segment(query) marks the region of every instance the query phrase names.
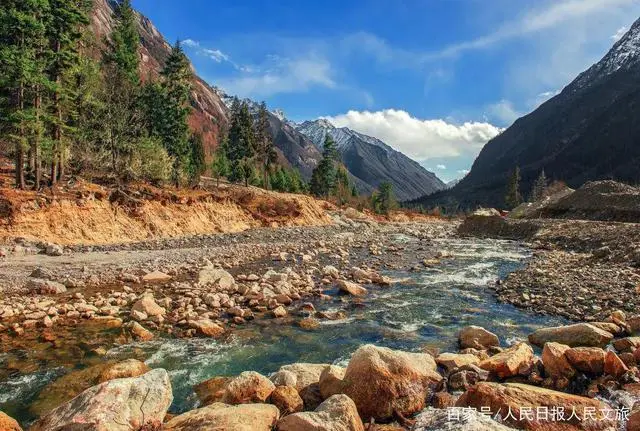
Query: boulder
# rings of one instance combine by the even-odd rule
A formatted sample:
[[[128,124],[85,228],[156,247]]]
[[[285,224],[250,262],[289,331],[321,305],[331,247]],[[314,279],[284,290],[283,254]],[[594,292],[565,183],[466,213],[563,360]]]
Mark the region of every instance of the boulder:
[[[31,427],[31,431],[60,431],[70,429],[80,429],[89,431],[129,431],[133,429],[138,429],[147,424],[161,424],[173,399],[168,373],[162,369],[155,369],[139,377],[113,380],[89,388],[70,401],[54,409],[39,420]]]
[[[458,336],[461,349],[468,348],[485,349],[494,346],[499,346],[499,339],[495,334],[481,327],[472,325],[466,327],[461,330]]]
[[[26,288],[33,292],[46,295],[49,294],[54,295],[64,293],[67,291],[66,287],[61,283],[49,280],[43,279],[32,278],[26,283]]]
[[[410,431],[508,431],[513,429],[505,426],[497,422],[476,410],[471,410],[460,407],[450,407],[446,409],[440,409],[428,408],[419,414],[415,419],[415,423]]]
[[[16,420],[15,420],[9,416],[4,413],[0,411],[0,431],[22,431],[22,429]]]
[[[166,310],[155,302],[153,295],[147,294],[142,296],[132,307],[132,311],[142,312],[148,316],[163,316],[166,314]]]
[[[472,354],[464,354],[446,353],[442,353],[436,357],[436,363],[442,366],[448,371],[470,364],[476,364],[480,362],[479,358]]]
[[[285,417],[278,422],[277,427],[277,431],[364,431],[364,426],[353,401],[346,395],[335,395],[326,400],[313,412],[296,413]]]
[[[605,352],[603,349],[595,347],[576,347],[570,349],[565,352],[565,355],[570,364],[576,369],[584,373],[592,375],[598,375],[602,374],[604,370]]]
[[[528,375],[531,371],[533,367],[534,359],[533,349],[526,343],[519,343],[483,361],[478,364],[479,367],[492,373],[501,378],[505,378],[520,375]]]
[[[441,382],[442,378],[436,371],[437,366],[434,360],[428,353],[410,353],[372,345],[366,345],[359,348],[353,355],[346,370],[344,378],[344,394],[348,395],[356,404],[362,418],[368,422],[371,417],[381,421],[391,418],[395,412],[408,416],[421,410],[425,407],[425,401],[434,386]]]
[[[221,403],[216,403],[209,406],[190,411],[173,418],[164,425],[163,431],[203,431],[207,430],[216,431],[270,431],[277,422],[280,415],[277,407],[269,404],[247,404],[232,406]]]
[[[326,265],[322,270],[322,272],[323,276],[328,277],[335,278],[333,279],[338,279],[340,274],[339,275],[339,270],[333,266],[329,265]]]
[[[64,254],[64,250],[63,246],[56,244],[48,244],[45,250],[46,255],[51,256],[61,256]]]
[[[266,377],[254,371],[245,371],[230,381],[226,386],[222,401],[227,404],[237,404],[264,403],[275,389],[275,385]]]
[[[216,323],[208,319],[201,319],[197,320],[193,320],[188,323],[190,327],[196,330],[199,335],[210,337],[218,337],[224,333],[224,328]]]
[[[368,293],[367,289],[356,283],[345,280],[337,280],[337,284],[340,290],[354,296],[363,296]]]
[[[344,387],[344,377],[346,369],[342,367],[331,365],[323,370],[320,376],[319,383],[320,392],[323,399],[326,399],[343,391]]]
[[[561,377],[572,378],[576,372],[569,362],[565,355],[565,353],[571,348],[569,346],[557,343],[552,342],[548,343],[545,343],[542,353],[542,360],[546,376],[551,377],[556,379]]]
[[[277,407],[282,416],[302,411],[304,407],[304,402],[295,387],[289,386],[276,386],[275,390],[271,394],[269,402]]]
[[[145,363],[135,359],[129,359],[124,361],[108,365],[99,375],[97,379],[97,383],[102,383],[107,381],[116,379],[138,377],[152,370]]]
[[[640,337],[628,337],[624,338],[613,340],[613,345],[616,350],[620,352],[632,352],[639,348],[640,348]]]
[[[605,347],[613,338],[612,334],[587,323],[579,323],[571,325],[538,329],[528,337],[529,342],[537,346],[541,347],[548,342],[554,342],[567,345],[571,347],[585,346],[590,347]]]
[[[281,367],[278,372],[271,376],[271,381],[279,385],[283,385],[294,386],[299,392],[308,386],[319,383],[320,376],[324,370],[330,366],[329,364],[297,363],[286,365]]]
[[[157,271],[153,271],[146,274],[142,277],[142,281],[146,283],[158,283],[170,281],[172,278],[171,276],[163,272],[159,271],[155,270]]]
[[[566,431],[580,430],[597,431],[615,431],[616,421],[606,417],[606,411],[609,407],[602,402],[595,399],[568,394],[525,384],[511,383],[502,384],[485,382],[480,382],[466,391],[457,401],[456,406],[461,407],[471,407],[477,409],[487,409],[492,415],[501,414],[504,424],[521,429],[531,430]],[[556,411],[563,409],[564,413],[563,417],[549,415],[547,420],[537,415],[538,407],[550,411]],[[593,413],[593,419],[584,415],[585,409]],[[576,415],[571,416],[574,410]]]
[[[615,352],[611,351],[607,351],[605,356],[604,365],[604,374],[609,375],[615,378],[619,378],[623,375],[629,370],[628,368]]]
[[[207,266],[200,270],[197,277],[197,283],[202,286],[209,285],[216,286],[225,291],[232,291],[235,287],[235,281],[232,275],[225,270]]]
[[[193,388],[197,395],[203,406],[211,405],[216,402],[220,402],[223,400],[226,388],[229,383],[232,379],[231,377],[214,377],[198,384]]]
[[[281,306],[276,307],[272,312],[274,318],[279,318],[284,317],[287,315],[287,311],[284,307],[280,305]]]
[[[136,340],[141,341],[148,341],[154,338],[153,333],[152,333],[137,322],[130,322],[128,327],[132,335]]]

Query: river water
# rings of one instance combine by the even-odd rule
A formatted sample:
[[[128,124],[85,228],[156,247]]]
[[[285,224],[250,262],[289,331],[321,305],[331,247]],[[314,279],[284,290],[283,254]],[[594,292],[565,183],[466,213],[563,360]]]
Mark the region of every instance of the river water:
[[[304,330],[294,325],[255,321],[236,331],[226,340],[202,339],[159,339],[152,342],[120,346],[107,352],[106,359],[144,358],[150,367],[168,369],[175,394],[171,412],[181,412],[195,407],[197,403],[192,386],[213,376],[234,375],[247,370],[254,370],[267,375],[275,371],[282,365],[298,362],[333,363],[344,365],[358,346],[368,343],[400,349],[416,351],[428,348],[438,348],[442,351],[456,351],[456,332],[465,325],[480,325],[496,333],[504,346],[522,338],[542,326],[553,326],[566,323],[563,319],[526,313],[512,306],[496,302],[487,284],[504,277],[524,264],[530,252],[517,243],[493,240],[478,240],[446,239],[436,247],[449,256],[439,265],[417,272],[387,272],[389,276],[400,281],[389,288],[370,287],[370,293],[362,302],[357,304],[333,291],[326,292],[334,297],[333,301],[315,302],[317,310],[346,311],[347,318],[336,321],[323,321],[318,329]],[[34,418],[29,412],[29,404],[47,384],[67,371],[61,367],[48,368],[45,361],[38,370],[10,376],[0,383],[0,409],[25,422]],[[400,243],[413,240],[399,235],[395,240]]]

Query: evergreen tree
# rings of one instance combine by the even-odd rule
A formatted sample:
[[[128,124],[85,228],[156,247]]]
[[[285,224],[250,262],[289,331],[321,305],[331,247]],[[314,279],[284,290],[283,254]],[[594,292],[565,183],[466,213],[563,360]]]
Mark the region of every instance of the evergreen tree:
[[[63,76],[78,64],[80,43],[83,36],[83,28],[90,23],[87,16],[92,3],[86,0],[49,0],[51,5],[51,19],[48,28],[50,43],[52,49],[49,67],[49,78],[53,85],[53,94],[51,104],[52,123],[51,132],[52,136],[51,173],[51,182],[54,183],[64,175],[67,156],[64,135],[67,120],[70,114],[63,109],[65,99],[72,98],[73,88],[63,86]]]
[[[230,180],[236,182],[243,182],[248,186],[248,179],[252,177],[254,169],[253,166],[255,154],[255,134],[253,128],[253,120],[250,112],[248,103],[245,101],[240,102],[236,99],[233,103],[231,110],[231,122],[228,137],[228,158],[230,162]]]
[[[324,144],[323,151],[323,157],[312,173],[310,188],[312,194],[321,197],[328,197],[332,190],[334,189],[336,173],[335,162],[338,157],[337,149],[335,143],[331,137],[327,134]]]
[[[543,197],[547,187],[547,180],[544,169],[543,169],[538,177],[535,182],[533,186],[530,198],[530,202],[535,202]]]
[[[505,202],[508,209],[512,209],[516,207],[522,203],[522,196],[520,190],[520,182],[521,178],[520,174],[520,170],[517,165],[510,175],[507,185],[507,189],[505,197]]]
[[[5,0],[0,10],[0,129],[14,145],[16,187],[25,189],[25,152],[29,143],[38,147],[43,126],[41,112],[42,112],[41,93],[48,81],[44,68],[45,64],[43,60],[49,52],[46,35],[46,24],[50,14],[49,4],[48,0]]]
[[[162,120],[160,126],[159,137],[170,155],[174,158],[174,180],[178,186],[182,182],[182,177],[187,171],[191,154],[189,142],[189,134],[188,117],[191,111],[191,107],[189,103],[193,77],[190,63],[178,41],[174,46],[162,72],[163,80],[162,84],[164,105],[161,109]]]
[[[333,192],[337,199],[338,205],[343,205],[347,204],[352,196],[352,186],[349,180],[348,174],[346,168],[340,166],[336,172],[336,178]]]
[[[268,113],[265,103],[263,101],[260,105],[255,126],[255,139],[256,157],[261,166],[263,182],[263,187],[268,189],[269,171],[271,164],[275,162],[277,158],[277,154],[274,148],[270,128]]]
[[[228,177],[230,170],[229,162],[227,156],[227,152],[226,143],[224,142],[219,145],[215,152],[213,161],[211,167],[212,174],[216,180],[216,186],[219,187],[219,181],[221,177]]]
[[[139,66],[140,58],[138,52],[140,41],[140,36],[137,27],[137,20],[133,9],[130,0],[122,0],[117,8],[115,16],[116,20],[116,24],[111,35],[108,52],[106,54],[106,62],[115,64],[117,69],[133,84],[137,85],[140,81],[139,72]]]
[[[190,149],[189,172],[190,177],[193,182],[198,182],[200,177],[206,171],[206,157],[204,147],[203,139],[201,134],[192,134],[190,140]]]
[[[373,203],[374,211],[380,214],[388,215],[391,209],[395,207],[396,205],[395,199],[393,195],[393,185],[389,182],[384,181],[380,184],[378,188],[378,192],[373,195]]]

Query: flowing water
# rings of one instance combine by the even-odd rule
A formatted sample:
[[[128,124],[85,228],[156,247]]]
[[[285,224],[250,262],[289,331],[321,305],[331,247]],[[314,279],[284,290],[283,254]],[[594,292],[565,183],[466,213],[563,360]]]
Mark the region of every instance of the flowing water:
[[[191,386],[208,378],[219,375],[234,375],[247,370],[253,370],[269,375],[282,365],[298,362],[335,363],[344,365],[357,346],[367,343],[413,351],[434,347],[445,351],[456,351],[456,333],[461,327],[472,324],[482,326],[496,333],[504,345],[523,338],[537,328],[567,323],[563,319],[526,313],[511,306],[496,302],[487,284],[519,268],[529,256],[529,251],[516,243],[494,240],[447,240],[437,244],[438,249],[449,255],[441,264],[419,272],[389,272],[392,278],[402,280],[389,288],[371,287],[369,295],[359,304],[332,291],[333,301],[315,302],[317,310],[346,311],[347,318],[336,321],[323,321],[318,329],[307,331],[290,324],[277,324],[272,320],[256,321],[238,330],[227,340],[202,339],[159,339],[151,342],[121,346],[107,352],[106,359],[144,358],[151,368],[167,368],[171,377],[174,393],[173,412],[185,411],[198,405]],[[27,407],[45,385],[65,372],[64,368],[47,368],[45,361],[38,370],[11,376],[0,384],[0,409],[26,421],[32,418]],[[396,242],[412,241],[410,237],[397,236]]]

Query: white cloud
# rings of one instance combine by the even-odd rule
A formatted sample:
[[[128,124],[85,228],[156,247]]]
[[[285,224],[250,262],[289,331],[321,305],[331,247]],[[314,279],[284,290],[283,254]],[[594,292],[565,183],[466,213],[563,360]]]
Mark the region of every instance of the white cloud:
[[[487,113],[490,119],[493,119],[502,124],[506,126],[510,125],[517,119],[521,117],[524,113],[517,111],[511,101],[503,99],[498,102],[490,105],[487,108]]]
[[[477,38],[451,45],[439,51],[427,55],[426,59],[456,56],[465,51],[481,49],[488,47],[506,40],[524,36],[528,34],[540,32],[560,25],[572,20],[603,11],[611,10],[616,7],[634,5],[638,0],[565,0],[549,3],[547,7],[529,11],[517,19],[507,23],[493,32]]]
[[[350,111],[344,114],[326,118],[338,127],[348,127],[361,133],[376,137],[412,158],[418,160],[427,160],[431,158],[469,156],[475,157],[486,143],[502,131],[497,126],[484,122],[469,122],[459,125],[449,123],[441,119],[425,120],[413,117],[405,111],[390,109],[375,112],[363,111]]]
[[[239,67],[233,63],[228,55],[217,49],[206,48],[201,46],[200,42],[196,41],[192,39],[187,39],[181,42],[183,46],[194,49],[197,54],[200,55],[205,56],[219,63],[223,62],[223,61],[232,63],[237,69]]]
[[[303,92],[315,86],[330,88],[336,88],[336,83],[333,78],[333,71],[331,65],[326,59],[310,55],[311,56],[293,59],[274,57],[270,59],[271,63],[268,68],[253,68],[249,70],[245,69],[244,74],[236,77],[216,80],[217,84],[229,93],[243,97],[257,96],[266,97],[274,94],[285,93]]]
[[[463,170],[458,170],[457,173],[460,174],[465,175],[469,173],[471,171],[467,169],[461,169]]]
[[[617,30],[615,34],[611,36],[611,39],[616,42],[622,38],[627,31],[628,30],[627,26],[622,26]]]
[[[446,170],[446,166],[442,164],[438,164],[436,167],[437,169],[442,170]]]

